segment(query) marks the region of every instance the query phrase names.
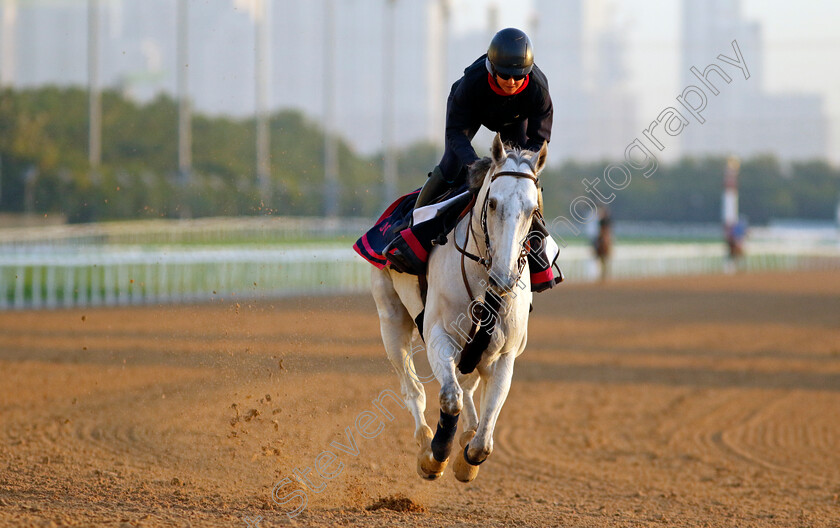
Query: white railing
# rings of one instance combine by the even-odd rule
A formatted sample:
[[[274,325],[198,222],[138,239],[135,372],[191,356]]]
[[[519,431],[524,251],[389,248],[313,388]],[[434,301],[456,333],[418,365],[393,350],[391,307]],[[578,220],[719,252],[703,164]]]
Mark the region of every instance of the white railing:
[[[229,299],[265,298],[300,295],[336,294],[363,291],[369,283],[369,265],[347,249],[312,248],[255,249],[251,248],[169,248],[109,247],[62,253],[13,253],[0,256],[0,309],[47,308],[82,306],[175,303]]]
[[[371,266],[346,247],[192,247],[88,246],[60,250],[29,248],[3,251],[0,255],[0,310],[136,304],[160,304],[309,295],[328,295],[364,292],[368,290]],[[610,277],[616,279],[659,276],[719,273],[729,271],[724,244],[652,244],[648,245],[618,245],[610,264]],[[747,254],[737,267],[746,272],[803,269],[840,269],[840,247],[784,247],[754,244],[747,247]],[[562,249],[558,262],[570,282],[596,281],[598,270],[588,247],[574,246]]]
[[[609,264],[608,276],[612,279],[624,279],[649,277],[725,273],[736,271],[751,272],[771,271],[840,269],[840,246],[785,246],[775,243],[755,243],[747,245],[744,257],[734,263],[728,259],[726,246],[721,243],[693,243],[689,244],[644,244],[616,246]],[[571,246],[562,250],[559,261],[566,276],[580,281],[593,281],[599,277],[599,265],[592,257],[592,251],[589,247]]]
[[[58,247],[107,244],[132,245],[204,244],[237,243],[272,243],[288,241],[322,240],[328,238],[355,236],[367,230],[374,223],[369,219],[355,218],[285,217],[225,217],[184,220],[140,220],[68,225],[0,229],[0,250],[33,247]]]

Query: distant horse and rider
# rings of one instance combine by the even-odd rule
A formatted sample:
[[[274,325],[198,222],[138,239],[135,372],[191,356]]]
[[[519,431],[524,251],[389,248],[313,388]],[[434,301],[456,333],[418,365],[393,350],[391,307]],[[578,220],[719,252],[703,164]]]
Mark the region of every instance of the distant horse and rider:
[[[602,282],[608,278],[609,272],[609,264],[612,253],[613,240],[612,229],[612,219],[608,209],[602,208],[600,212],[597,227],[598,231],[593,240],[593,250],[596,258],[599,264],[600,278]]]

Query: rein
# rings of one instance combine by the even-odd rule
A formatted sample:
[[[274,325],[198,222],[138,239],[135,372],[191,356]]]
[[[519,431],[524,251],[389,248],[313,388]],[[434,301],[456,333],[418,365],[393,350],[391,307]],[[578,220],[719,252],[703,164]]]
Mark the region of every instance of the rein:
[[[475,298],[469,285],[465,269],[465,257],[470,259],[482,266],[489,272],[492,262],[492,254],[491,247],[487,225],[487,207],[489,196],[489,188],[482,204],[480,221],[485,240],[485,245],[486,257],[482,257],[471,253],[467,250],[471,231],[476,238],[473,228],[474,205],[470,208],[469,223],[465,238],[464,247],[458,246],[457,236],[453,236],[454,244],[456,248],[461,254],[461,267],[462,279],[471,301]],[[501,176],[507,176],[528,179],[534,182],[534,183],[539,190],[539,178],[533,173],[517,171],[500,171],[492,175],[489,182],[491,183]],[[519,268],[518,273],[521,274],[525,264],[528,251],[524,246],[519,259]]]
[[[472,323],[467,342],[463,348],[457,367],[464,375],[474,371],[489,343],[494,330],[496,321],[495,317],[490,320],[488,324],[481,325],[479,321],[484,321],[488,310],[497,315],[503,297],[506,292],[499,294],[488,290],[486,298],[473,307],[474,296],[469,284],[465,267],[465,258],[469,258],[481,265],[489,272],[492,262],[492,255],[490,241],[487,226],[487,208],[489,193],[489,188],[482,204],[480,221],[485,240],[485,249],[487,256],[483,257],[470,253],[467,249],[471,231],[476,238],[473,227],[473,219],[475,207],[475,203],[470,207],[469,226],[466,232],[464,247],[460,247],[457,242],[457,236],[453,237],[455,247],[461,254],[461,270],[463,283],[470,298],[471,316]],[[502,171],[491,175],[490,184],[499,177],[504,176],[530,179],[539,188],[539,181],[536,174],[516,171]],[[518,261],[518,275],[520,276],[527,262],[528,244],[525,243]]]

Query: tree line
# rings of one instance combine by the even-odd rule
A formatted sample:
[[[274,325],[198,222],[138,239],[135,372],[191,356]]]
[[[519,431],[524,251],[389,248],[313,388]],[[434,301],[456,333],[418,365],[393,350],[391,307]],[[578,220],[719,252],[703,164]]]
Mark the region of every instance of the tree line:
[[[279,111],[269,117],[271,161],[270,194],[264,202],[256,178],[255,119],[194,115],[192,121],[192,172],[186,177],[177,171],[177,101],[164,95],[143,104],[124,98],[116,90],[102,93],[102,164],[93,171],[88,162],[88,92],[78,88],[45,87],[26,90],[3,89],[0,100],[0,212],[61,213],[73,222],[156,217],[263,215],[320,215],[324,208],[324,132],[318,124],[297,111]],[[740,209],[754,225],[776,218],[833,219],[840,194],[840,172],[821,159],[784,165],[770,156],[742,160],[740,175]],[[664,164],[649,178],[636,178],[609,206],[616,219],[685,222],[717,222],[719,218],[725,158],[709,157]],[[382,194],[382,155],[361,156],[339,137],[340,215],[377,217],[386,199]],[[542,177],[548,215],[562,214],[576,196],[586,195],[582,180],[600,177],[610,160],[594,163],[569,162],[547,168]],[[417,144],[398,152],[399,191],[406,192],[420,186],[440,155],[440,145]]]

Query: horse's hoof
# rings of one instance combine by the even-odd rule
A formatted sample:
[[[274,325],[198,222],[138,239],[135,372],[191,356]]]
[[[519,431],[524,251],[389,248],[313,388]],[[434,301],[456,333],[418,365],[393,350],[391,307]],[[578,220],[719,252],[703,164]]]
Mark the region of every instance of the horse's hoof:
[[[433,481],[439,479],[442,475],[442,471],[437,473],[431,472],[431,473],[424,469],[423,464],[418,459],[417,469],[418,475],[422,478],[426,480]]]
[[[442,475],[448,461],[438,462],[433,456],[431,447],[431,443],[433,436],[431,429],[427,426],[423,426],[423,428],[416,433],[415,437],[419,446],[419,450],[417,460],[417,471],[420,476],[427,480],[436,480]]]
[[[423,478],[429,480],[435,480],[441,477],[448,463],[448,459],[442,462],[437,461],[433,456],[431,450],[429,449],[418,454],[417,472]]]
[[[462,449],[456,457],[453,466],[453,472],[457,480],[465,483],[470,482],[476,478],[479,470],[479,466],[472,465],[467,462],[464,456],[463,449],[465,449],[471,439],[475,436],[476,432],[475,430],[464,431],[459,440]]]
[[[453,465],[453,472],[457,480],[466,483],[473,481],[477,477],[480,467],[469,464],[465,459],[463,453],[460,453],[456,458]]]

